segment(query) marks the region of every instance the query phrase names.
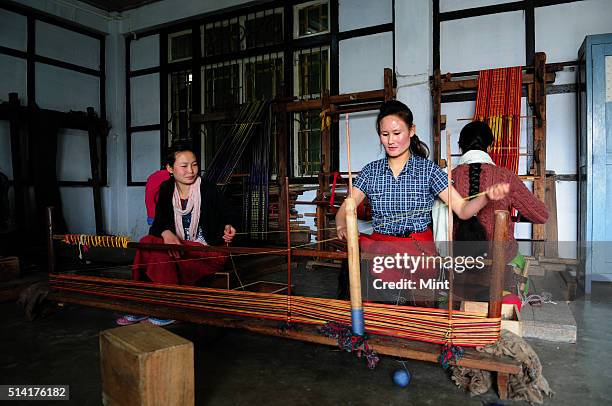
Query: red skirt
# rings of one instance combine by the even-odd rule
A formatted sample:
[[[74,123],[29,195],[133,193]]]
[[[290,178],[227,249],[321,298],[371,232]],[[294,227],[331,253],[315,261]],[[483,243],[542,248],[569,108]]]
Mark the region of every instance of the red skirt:
[[[171,257],[168,251],[148,250],[142,250],[138,249],[136,254],[132,268],[132,278],[135,280],[143,280],[145,275],[149,279],[155,283],[166,284],[189,285],[195,285],[202,278],[223,270],[228,259],[227,254],[213,251],[185,251],[179,260]],[[140,241],[140,243],[153,244],[163,244],[163,238],[150,235],[146,235]],[[198,246],[201,244],[191,241],[182,241],[183,245]]]
[[[365,290],[368,300],[413,304],[417,306],[434,307],[435,303],[436,290],[429,287],[423,288],[422,282],[432,281],[437,278],[438,270],[433,260],[438,255],[433,237],[433,231],[429,228],[421,233],[413,233],[408,237],[398,237],[374,233],[370,235],[360,235],[360,250],[372,259],[366,260],[369,266]],[[381,282],[388,282],[394,285],[385,285]],[[399,288],[397,283],[404,283]]]

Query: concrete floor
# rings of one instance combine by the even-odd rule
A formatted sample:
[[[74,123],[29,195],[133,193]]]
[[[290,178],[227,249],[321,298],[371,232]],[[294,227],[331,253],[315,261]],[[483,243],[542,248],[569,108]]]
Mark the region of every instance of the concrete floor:
[[[471,397],[454,386],[443,369],[435,364],[406,360],[405,365],[413,376],[408,388],[401,389],[393,385],[390,375],[402,365],[395,359],[384,356],[376,370],[368,370],[362,360],[333,348],[230,330],[181,323],[168,327],[171,331],[194,342],[196,354],[196,403],[207,405],[393,405],[398,404],[431,405],[479,405],[497,402],[504,404],[522,404],[517,402],[499,402],[493,390],[480,397]],[[25,321],[21,310],[16,303],[0,303],[0,312],[3,316],[0,341],[0,384],[70,384],[70,402],[58,404],[101,405],[98,341],[99,332],[115,326],[116,313],[75,306],[66,306],[51,316],[32,322]],[[579,299],[570,305],[578,324],[578,344],[562,344],[530,339],[544,366],[544,373],[556,395],[544,404],[557,405],[595,405],[612,404],[612,372],[608,366],[612,363],[612,323],[609,316],[612,311],[612,287],[608,284],[595,284],[593,294],[589,300]],[[294,278],[301,294],[335,290],[335,275],[325,270],[306,271],[302,269]],[[549,272],[545,277],[531,278],[537,291],[549,290],[557,300],[562,297],[559,277]]]

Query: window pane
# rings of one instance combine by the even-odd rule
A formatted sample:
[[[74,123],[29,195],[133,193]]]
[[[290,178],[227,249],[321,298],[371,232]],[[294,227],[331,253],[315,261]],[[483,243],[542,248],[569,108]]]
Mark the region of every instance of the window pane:
[[[305,112],[295,114],[294,119],[294,143],[293,147],[294,173],[294,177],[301,177],[316,176],[321,168],[321,134],[320,127],[321,121],[319,116],[320,110]]]
[[[253,15],[248,15],[244,23],[244,27],[246,44],[246,49],[282,43],[283,39],[283,18],[282,9],[267,11]]]
[[[296,95],[301,99],[320,98],[323,90],[329,89],[329,50],[326,48],[312,49],[299,51],[296,58],[297,62],[296,77]]]
[[[173,72],[169,74],[169,95],[170,103],[168,129],[169,135],[168,139],[169,143],[179,138],[189,138],[189,123],[191,111],[192,74],[190,70],[187,71]]]
[[[297,25],[295,32],[295,37],[300,37],[329,32],[329,5],[327,1],[318,1],[304,5],[300,5],[294,6],[298,13],[295,13],[295,17]]]
[[[278,55],[267,55],[256,58],[260,60],[249,60],[245,62],[244,76],[245,88],[245,101],[252,101],[266,99],[273,99],[281,92],[283,73],[283,63],[282,58]]]
[[[240,27],[237,19],[231,20],[233,21],[227,20],[206,25],[203,30],[203,55],[206,56],[218,55],[232,53],[240,50],[240,44],[241,40],[240,35]]]
[[[190,59],[192,56],[192,35],[190,31],[172,34],[168,36],[169,46],[168,58],[169,62],[173,62]]]
[[[203,94],[204,104],[203,102],[204,111],[220,110],[226,108],[232,108],[240,103],[239,97],[241,88],[239,78],[239,64],[234,62],[223,65],[213,65],[205,67],[203,73],[203,80],[204,90]]]

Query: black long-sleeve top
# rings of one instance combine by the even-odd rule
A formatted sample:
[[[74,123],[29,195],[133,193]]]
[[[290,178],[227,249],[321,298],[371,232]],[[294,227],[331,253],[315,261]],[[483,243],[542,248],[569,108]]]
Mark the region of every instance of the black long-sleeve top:
[[[223,243],[222,239],[225,225],[230,224],[236,228],[236,218],[224,196],[215,185],[209,182],[202,180],[200,189],[201,193],[201,206],[199,224],[204,234],[204,237],[209,245],[218,245]],[[159,196],[156,208],[154,221],[149,231],[149,234],[160,237],[163,231],[168,230],[176,234],[174,215],[174,211],[172,201],[175,184],[174,177],[162,183],[159,190]]]

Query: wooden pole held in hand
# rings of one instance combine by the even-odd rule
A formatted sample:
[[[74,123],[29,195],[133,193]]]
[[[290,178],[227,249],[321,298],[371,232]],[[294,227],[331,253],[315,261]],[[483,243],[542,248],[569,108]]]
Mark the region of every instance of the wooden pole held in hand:
[[[359,243],[358,238],[359,233],[357,223],[357,213],[355,200],[351,197],[345,198],[347,233],[347,244],[349,271],[350,297],[351,301],[351,310],[353,334],[358,335],[363,335],[364,331],[364,325],[362,299],[361,292],[360,263]]]

